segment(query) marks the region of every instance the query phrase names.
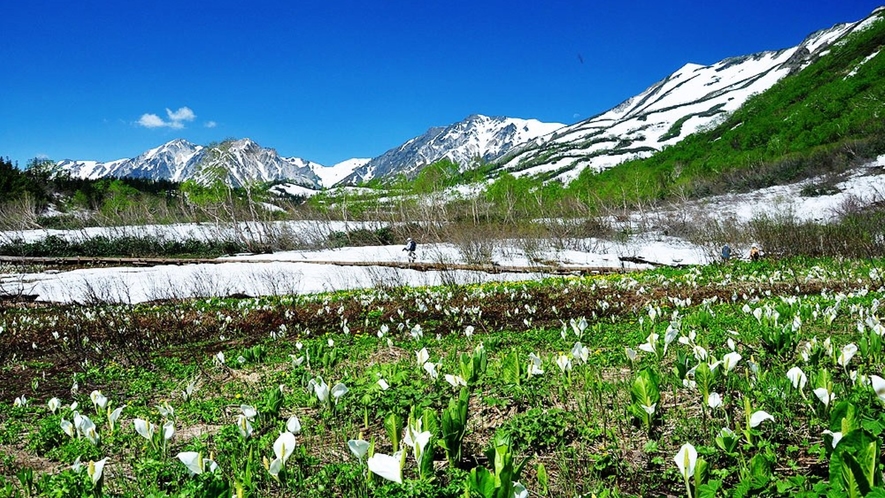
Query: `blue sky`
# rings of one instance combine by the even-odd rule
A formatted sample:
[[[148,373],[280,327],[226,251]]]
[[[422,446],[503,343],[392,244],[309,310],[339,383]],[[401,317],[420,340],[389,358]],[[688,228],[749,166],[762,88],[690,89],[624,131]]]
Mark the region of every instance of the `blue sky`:
[[[295,156],[329,165],[354,157],[374,157],[435,126],[448,125],[475,113],[573,123],[611,108],[689,62],[709,65],[726,57],[794,46],[813,31],[864,18],[878,5],[875,1],[841,0],[709,2],[687,1],[445,1],[312,1],[66,1],[10,1],[4,6],[0,66],[0,154],[24,165],[32,157],[104,161],[133,156],[178,137],[200,144],[246,136],[287,156]]]

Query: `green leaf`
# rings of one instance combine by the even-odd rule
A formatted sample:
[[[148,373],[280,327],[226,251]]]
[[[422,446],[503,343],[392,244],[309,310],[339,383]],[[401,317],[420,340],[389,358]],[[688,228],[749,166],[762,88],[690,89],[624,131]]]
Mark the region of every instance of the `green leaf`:
[[[384,420],[384,426],[387,432],[389,438],[394,448],[399,448],[399,439],[402,429],[402,423],[399,417],[394,413],[390,413]]]
[[[488,470],[483,467],[477,467],[473,469],[472,468],[467,480],[466,490],[470,490],[471,494],[476,493],[480,494],[484,498],[495,498],[495,479]]]
[[[885,489],[881,485],[876,487],[872,488],[865,498],[885,498]]]
[[[697,498],[715,498],[719,493],[722,487],[722,482],[719,480],[711,480],[706,483],[696,487]]]
[[[760,490],[766,487],[770,482],[772,475],[772,464],[763,454],[757,454],[749,461],[750,479],[750,485],[753,490]]]
[[[697,458],[695,466],[694,479],[695,489],[699,488],[702,483],[707,479],[707,474],[709,469],[709,465],[707,461],[702,458]]]
[[[445,449],[447,459],[452,466],[456,466],[460,464],[462,443],[466,431],[467,419],[467,411],[469,399],[469,393],[466,388],[461,388],[458,398],[454,398],[450,400],[448,408],[443,411],[442,420],[442,432],[443,438],[440,445]]]
[[[645,368],[637,374],[632,385],[631,392],[631,399],[633,402],[648,406],[656,404],[660,401],[659,384],[659,380],[655,371],[650,368]]]
[[[705,362],[701,362],[695,370],[695,381],[704,398],[705,403],[712,390],[715,380],[715,373],[710,370],[709,365]]]
[[[536,469],[536,473],[538,484],[538,493],[543,496],[546,496],[548,493],[548,476],[545,467],[543,463],[539,463]]]
[[[836,432],[840,432],[845,436],[855,429],[859,428],[855,405],[847,401],[842,401],[834,405],[830,413],[830,430]]]
[[[831,456],[830,461],[830,480],[832,484],[839,485],[850,496],[862,496],[869,492],[875,486],[881,485],[881,473],[878,466],[880,443],[878,438],[865,430],[855,430],[843,437]]]
[[[502,380],[505,384],[512,385],[520,385],[522,377],[521,366],[518,355],[516,351],[512,351],[512,352],[504,356],[501,363],[502,373]]]
[[[853,470],[849,460],[853,461],[852,455],[842,452],[838,456],[839,463],[838,467],[839,471],[838,479],[847,495],[852,498],[863,497],[862,486],[858,479],[860,473]]]

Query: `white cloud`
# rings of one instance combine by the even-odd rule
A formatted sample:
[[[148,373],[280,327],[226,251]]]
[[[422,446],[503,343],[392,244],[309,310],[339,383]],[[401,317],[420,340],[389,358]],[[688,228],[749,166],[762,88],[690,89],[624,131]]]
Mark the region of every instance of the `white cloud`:
[[[167,123],[163,121],[160,117],[155,114],[146,114],[148,113],[142,115],[138,122],[139,125],[148,128],[155,128],[167,126]]]
[[[204,124],[204,126],[207,128],[214,128],[218,125],[217,124],[215,121],[209,121]]]
[[[168,121],[163,119],[156,114],[150,113],[146,113],[142,115],[137,124],[146,128],[157,128],[166,127],[174,129],[183,129],[185,126],[185,122],[193,121],[196,117],[195,113],[189,108],[185,106],[173,111],[166,107],[166,112],[168,117]]]
[[[175,123],[185,121],[193,121],[196,116],[193,111],[189,108],[185,106],[180,108],[174,112],[167,107],[166,110],[168,116],[171,122]]]

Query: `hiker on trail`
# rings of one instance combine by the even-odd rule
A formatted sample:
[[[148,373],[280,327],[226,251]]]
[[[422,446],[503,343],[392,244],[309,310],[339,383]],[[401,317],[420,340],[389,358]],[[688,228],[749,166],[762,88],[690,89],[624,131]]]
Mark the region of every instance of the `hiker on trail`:
[[[731,256],[731,249],[728,243],[727,243],[722,247],[721,254],[722,260],[725,262],[729,261]]]
[[[405,247],[401,250],[407,251],[408,255],[409,262],[414,262],[416,257],[415,251],[416,249],[416,242],[412,238],[408,238],[406,242]]]
[[[752,244],[749,255],[751,261],[758,261],[761,257],[761,252],[756,244]]]

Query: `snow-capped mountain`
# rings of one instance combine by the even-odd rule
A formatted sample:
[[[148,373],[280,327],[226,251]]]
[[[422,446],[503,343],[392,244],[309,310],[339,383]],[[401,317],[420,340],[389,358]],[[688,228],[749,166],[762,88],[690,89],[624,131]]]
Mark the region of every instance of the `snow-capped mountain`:
[[[314,167],[313,171],[320,179],[323,186],[328,188],[336,184],[353,173],[356,169],[361,167],[371,161],[371,158],[352,158],[328,167],[322,166]]]
[[[208,147],[196,145],[182,139],[174,140],[144,153],[137,157],[106,162],[65,160],[57,163],[56,168],[65,171],[76,177],[94,179],[106,177],[129,177],[159,180],[183,181],[191,179],[203,183],[208,183],[220,176],[221,180],[233,186],[241,186],[255,182],[284,181],[312,189],[322,189],[322,180],[315,172],[321,165],[299,158],[286,158],[279,156],[274,149],[262,147],[249,138],[228,141]]]
[[[245,185],[254,181],[263,182],[283,181],[317,189],[322,187],[319,177],[314,173],[314,169],[321,165],[299,158],[285,158],[278,155],[276,150],[262,147],[249,138],[223,143],[206,151],[200,170],[194,173],[194,177],[197,181],[206,182],[211,181],[216,170],[226,173],[226,182],[235,186]]]
[[[319,178],[322,188],[330,188],[337,184],[343,179],[349,175],[356,169],[366,164],[371,159],[365,158],[353,158],[328,167],[320,165],[316,163],[311,163],[311,168],[315,175]],[[298,184],[285,182],[271,186],[269,190],[272,193],[281,197],[310,197],[320,192],[316,188],[308,187]]]
[[[802,69],[826,52],[831,46],[850,33],[868,26],[881,12],[877,10],[868,18],[856,23],[842,24],[811,34],[798,46],[776,51],[768,51],[746,56],[728,58],[709,66],[687,64],[638,95],[628,99],[609,111],[536,139],[498,161],[497,170],[522,175],[536,175],[568,181],[588,167],[599,171],[629,160],[646,157],[696,132],[720,123],[754,94],[764,92],[788,74]]]
[[[462,170],[470,166],[475,159],[480,158],[484,161],[491,161],[511,151],[514,147],[563,127],[561,123],[545,123],[537,120],[473,115],[461,121],[446,127],[433,127],[421,136],[416,137],[357,168],[340,183],[350,185],[375,178],[403,174],[411,176],[425,166],[444,158],[448,158],[460,166]]]
[[[56,165],[57,169],[67,171],[71,176],[88,179],[96,179],[106,177],[121,177],[125,176],[157,180],[164,179],[175,181],[181,181],[190,177],[196,165],[202,157],[204,147],[196,145],[182,139],[176,139],[161,146],[148,151],[135,158],[118,160],[107,162],[63,160]]]

